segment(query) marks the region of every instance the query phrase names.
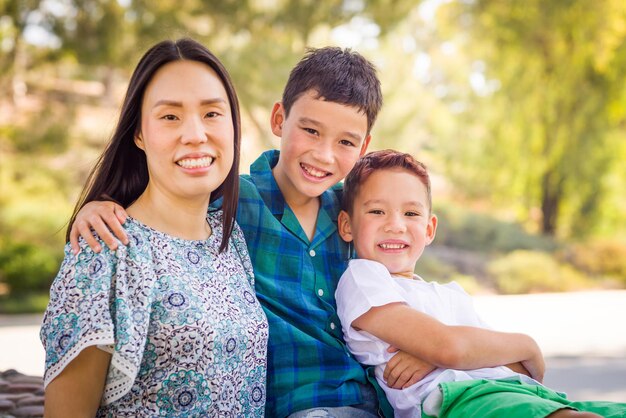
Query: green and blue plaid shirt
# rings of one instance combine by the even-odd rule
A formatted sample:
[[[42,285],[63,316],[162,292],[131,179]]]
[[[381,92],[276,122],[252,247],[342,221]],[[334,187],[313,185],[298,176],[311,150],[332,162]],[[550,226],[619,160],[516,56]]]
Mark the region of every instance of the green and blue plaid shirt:
[[[365,370],[349,353],[343,340],[341,326],[336,310],[334,295],[338,281],[347,265],[350,251],[337,232],[337,218],[340,206],[341,187],[334,187],[320,196],[321,203],[313,241],[309,241],[292,210],[288,206],[270,170],[277,164],[279,151],[266,151],[251,165],[250,174],[241,176],[237,221],[244,233],[254,269],[256,292],[269,321],[269,327],[266,416],[271,417],[284,417],[293,412],[320,406],[345,406],[360,403],[361,395],[357,382],[364,383],[368,380]]]

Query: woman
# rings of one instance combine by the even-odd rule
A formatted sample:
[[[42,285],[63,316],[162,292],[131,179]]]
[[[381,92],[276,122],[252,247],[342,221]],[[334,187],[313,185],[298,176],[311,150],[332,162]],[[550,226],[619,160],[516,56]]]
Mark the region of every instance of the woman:
[[[240,119],[236,92],[225,69],[216,57],[194,40],[163,41],[146,52],[133,72],[116,130],[86,185],[67,230],[83,203],[107,195],[124,206],[130,217],[124,225],[131,244],[95,254],[83,241],[77,256],[66,246],[65,259],[51,289],[51,298],[40,334],[46,350],[46,416],[62,416],[263,416],[265,395],[267,320],[254,294],[253,273],[241,231],[235,223],[240,140]],[[223,210],[207,213],[209,203],[222,196]]]

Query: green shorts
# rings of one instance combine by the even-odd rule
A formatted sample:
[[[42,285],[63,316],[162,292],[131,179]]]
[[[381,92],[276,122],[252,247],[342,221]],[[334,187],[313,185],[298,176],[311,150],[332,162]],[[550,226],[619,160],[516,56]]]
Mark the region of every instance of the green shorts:
[[[599,401],[579,402],[572,402],[563,395],[543,386],[526,384],[513,380],[488,380],[484,379],[441,383],[439,387],[443,397],[439,418],[542,418],[558,410],[565,408],[596,413],[604,417],[619,418],[626,418],[626,404]],[[421,417],[432,418],[424,413]]]

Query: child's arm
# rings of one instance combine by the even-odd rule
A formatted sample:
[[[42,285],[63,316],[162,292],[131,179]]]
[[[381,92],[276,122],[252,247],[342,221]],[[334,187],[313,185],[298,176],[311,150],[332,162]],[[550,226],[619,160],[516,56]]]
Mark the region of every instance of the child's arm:
[[[392,303],[372,308],[352,322],[353,327],[366,331],[399,349],[440,367],[465,370],[487,367],[492,367],[519,362],[538,381],[542,381],[545,368],[545,364],[539,347],[532,338],[524,334],[499,332],[468,326],[448,326],[432,317],[400,303]]]

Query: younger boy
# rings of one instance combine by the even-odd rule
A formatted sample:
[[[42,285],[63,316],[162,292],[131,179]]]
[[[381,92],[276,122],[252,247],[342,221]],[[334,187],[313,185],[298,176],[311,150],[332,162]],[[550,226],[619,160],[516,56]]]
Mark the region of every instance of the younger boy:
[[[443,285],[426,282],[412,272],[425,247],[435,238],[437,219],[431,212],[431,195],[429,177],[425,167],[407,154],[386,150],[369,154],[358,161],[344,183],[343,208],[339,216],[339,232],[343,239],[354,244],[358,259],[350,262],[337,287],[336,300],[346,342],[350,350],[361,363],[376,366],[376,375],[398,417],[547,417],[598,417],[592,413],[574,411],[593,411],[604,416],[626,417],[626,404],[614,404],[606,402],[571,402],[562,395],[541,385],[544,367],[542,355],[534,340],[523,334],[504,333],[487,330],[474,309],[470,298],[456,282]],[[390,344],[434,364],[437,368],[417,383],[403,390],[389,388],[381,377],[381,371],[392,356],[387,350]],[[513,371],[512,368],[531,375],[534,379]]]

